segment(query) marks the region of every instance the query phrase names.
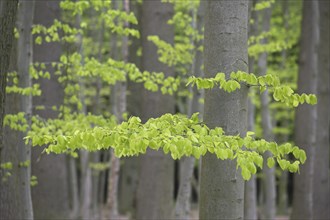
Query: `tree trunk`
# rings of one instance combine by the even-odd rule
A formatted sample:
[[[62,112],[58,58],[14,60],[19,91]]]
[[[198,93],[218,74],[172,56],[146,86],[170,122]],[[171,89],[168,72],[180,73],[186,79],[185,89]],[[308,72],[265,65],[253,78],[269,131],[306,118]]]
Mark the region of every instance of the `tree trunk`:
[[[113,219],[118,218],[119,214],[118,203],[118,188],[119,180],[120,162],[120,158],[115,157],[113,149],[111,152],[111,161],[109,183],[108,197],[109,217]],[[115,97],[114,95],[115,102],[113,107],[114,109],[113,111],[119,123],[123,122],[123,115],[126,111],[127,107],[126,106],[126,94],[127,86],[126,82],[118,82],[114,87]],[[126,62],[128,61],[128,36],[123,36],[122,41],[122,46],[121,50],[123,61]],[[129,0],[123,0],[123,6],[124,10],[128,15],[130,11],[129,4]],[[128,25],[128,22],[125,22],[124,25],[127,29]]]
[[[174,217],[178,219],[189,219],[190,214],[191,210],[190,205],[191,201],[192,183],[193,174],[195,162],[195,157],[185,157],[179,160],[179,186],[178,193],[175,205]],[[200,113],[199,118],[202,119],[202,112],[203,106],[199,100],[202,96],[202,92],[195,87],[190,87],[189,89],[193,96],[188,102],[188,114],[190,117],[193,113],[198,112]],[[202,66],[203,62],[203,55],[201,51],[195,49],[200,47],[204,42],[200,41],[198,42],[194,42],[195,53],[194,60],[192,64],[191,72],[193,76],[199,77],[203,76]],[[198,30],[199,34],[202,34],[202,29],[204,25],[204,3],[202,0],[196,14],[196,12],[192,12],[197,15],[193,15],[193,22],[192,26]]]
[[[32,188],[32,196],[35,219],[47,219],[68,218],[70,212],[68,176],[68,169],[65,155],[45,154],[41,154],[44,148],[36,147],[32,149],[32,174],[36,176],[39,184]],[[33,113],[37,114],[43,118],[57,118],[58,113],[50,109],[54,105],[58,107],[63,104],[63,99],[64,95],[63,88],[57,80],[57,78],[54,74],[54,70],[50,66],[50,62],[58,61],[62,52],[60,43],[45,43],[41,45],[34,45],[34,62],[45,62],[48,70],[51,74],[51,79],[40,79],[35,82],[39,83],[42,91],[42,96],[38,97],[33,97],[34,106],[42,105],[45,106],[45,110],[34,110]],[[59,2],[55,1],[37,1],[35,11],[34,24],[40,24],[48,27],[53,24],[54,19],[60,19],[60,11]]]
[[[4,136],[4,148],[2,154],[2,161],[7,162],[12,162],[14,168],[10,171],[12,174],[4,183],[1,179],[1,217],[5,219],[33,219],[33,215],[30,185],[30,167],[31,151],[30,146],[25,145],[23,138],[27,132],[15,131],[5,127]],[[33,17],[34,1],[30,2],[22,1],[18,9],[18,18],[17,23],[20,36],[18,40],[17,50],[17,64],[18,86],[22,88],[31,87],[31,80],[29,74],[29,69],[32,59],[32,47],[31,30]],[[30,124],[30,119],[32,112],[32,97],[28,95],[24,96],[17,94],[12,94],[9,99],[11,103],[7,106],[6,113],[14,114],[20,112],[25,112],[27,119],[27,123]],[[4,5],[8,7],[11,5],[5,2]],[[21,164],[25,162],[25,166]]]
[[[18,0],[5,0],[0,2],[0,27],[1,25],[0,34],[0,90],[1,88],[0,95],[0,165],[2,162],[3,136],[3,121],[5,109],[5,105],[6,91],[5,93],[7,82],[7,74],[9,69],[10,59],[13,44],[15,40],[14,35],[14,30],[17,12]],[[3,204],[3,202],[0,203]]]
[[[277,213],[280,215],[287,215],[288,213],[288,189],[287,191],[288,183],[288,171],[283,171],[280,176],[279,178],[278,189],[278,208]],[[283,1],[282,3],[283,17],[283,25],[286,30],[288,30],[289,26],[289,6],[288,1]],[[281,69],[285,70],[287,59],[287,51],[288,50],[284,49],[281,55],[282,59],[281,64]],[[281,137],[276,137],[276,142],[279,143],[283,143],[288,142],[289,138],[289,135],[285,134],[281,135],[278,135]],[[289,126],[289,125],[288,121],[285,121],[283,127],[285,127]],[[289,110],[287,110],[288,114],[290,114]],[[285,41],[287,42],[287,38]]]
[[[330,72],[329,65],[330,61],[329,56],[329,15],[330,8],[329,1],[319,1],[319,9],[320,17],[319,21],[320,33],[320,41],[318,49],[318,71],[317,94],[318,98],[317,111],[317,142],[315,156],[316,160],[315,161],[314,172],[315,174],[313,180],[314,187],[313,200],[314,207],[313,208],[313,219],[330,219],[329,210],[329,132],[330,134],[329,125],[329,86],[329,76]]]
[[[205,71],[206,77],[213,77],[219,72],[224,72],[228,79],[231,72],[239,70],[247,72],[248,68],[247,43],[248,13],[248,1],[215,1],[209,0],[206,7],[205,38],[204,37],[205,45],[204,49],[205,59]],[[202,159],[199,215],[200,219],[243,219],[244,211],[244,183],[241,175],[240,170],[236,170],[236,161],[227,160],[223,161],[210,154],[206,154]],[[241,84],[241,89],[235,92],[227,93],[217,88],[211,90],[207,90],[205,96],[204,121],[211,128],[218,127],[222,127],[227,135],[245,135],[247,124],[247,87]]]
[[[294,174],[294,184],[293,207],[291,218],[294,219],[313,219],[313,204],[314,206],[313,197],[314,159],[316,143],[316,132],[317,110],[316,106],[310,106],[305,104],[299,106],[296,111],[295,126],[295,144],[306,151],[307,157],[308,158],[305,164],[300,168],[300,174]],[[316,93],[317,63],[317,51],[319,30],[318,29],[318,21],[319,17],[318,12],[318,1],[304,1],[303,8],[302,33],[299,60],[298,93]]]
[[[262,218],[270,219],[274,219],[276,214],[276,188],[275,171],[275,167],[271,168],[267,167],[267,158],[271,156],[271,153],[267,150],[264,155],[264,159],[263,172],[264,176],[263,177],[264,193],[262,213]],[[263,137],[268,141],[274,141],[274,136],[272,131],[273,129],[271,117],[271,113],[269,109],[269,94],[267,88],[261,95],[261,111],[262,125]],[[265,53],[260,54],[258,62],[259,72],[260,75],[265,75],[267,71],[267,56],[268,56],[267,52],[263,52]],[[269,32],[270,27],[271,11],[271,7],[264,10],[262,29],[263,32]],[[267,39],[263,39],[261,44],[267,44]]]
[[[149,151],[144,155],[140,156],[140,165],[139,180],[137,192],[137,208],[136,219],[170,219],[173,207],[174,181],[174,163],[172,159],[161,151]],[[173,8],[172,4],[166,3],[161,3],[161,0],[143,1],[142,10],[142,32],[142,69],[148,71],[163,72],[167,77],[174,74],[173,69],[158,61],[157,50],[156,46],[151,42],[146,39],[150,35],[157,35],[162,39],[169,43],[173,43],[174,34],[172,26],[168,25],[167,22],[172,16]],[[165,113],[174,113],[174,98],[168,95],[163,95],[159,92],[154,93],[143,90],[141,96],[141,117],[144,122],[152,117],[158,117]]]
[[[244,219],[251,220],[256,220],[257,218],[257,194],[256,179],[255,175],[253,175],[250,180],[245,182],[244,201]],[[254,36],[257,34],[258,30],[258,20],[257,11],[254,10],[252,11],[253,6],[257,3],[257,0],[253,0],[255,1],[250,1],[249,7],[250,19],[254,19],[254,23],[250,24],[249,27],[249,37]],[[252,98],[248,98],[248,121],[247,130],[250,131],[254,131],[255,129],[255,107],[253,103],[252,102]],[[255,61],[253,57],[249,56],[248,60],[249,68],[249,72],[252,73],[254,72],[254,67]]]

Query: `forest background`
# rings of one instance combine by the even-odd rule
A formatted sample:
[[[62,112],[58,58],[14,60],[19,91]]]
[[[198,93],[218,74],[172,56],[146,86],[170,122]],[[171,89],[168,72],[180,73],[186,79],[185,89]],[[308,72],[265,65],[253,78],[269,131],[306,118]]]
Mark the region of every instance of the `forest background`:
[[[97,1],[91,0],[35,1],[1,0],[0,5],[1,78],[0,183],[0,219],[197,219],[271,219],[280,218],[303,219],[329,219],[329,6],[329,0],[295,1],[256,0],[250,1],[147,0]]]

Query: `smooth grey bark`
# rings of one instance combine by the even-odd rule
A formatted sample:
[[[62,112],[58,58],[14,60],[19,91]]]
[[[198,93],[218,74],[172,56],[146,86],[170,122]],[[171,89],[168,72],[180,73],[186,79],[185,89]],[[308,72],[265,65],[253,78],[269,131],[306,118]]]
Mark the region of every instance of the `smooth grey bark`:
[[[287,191],[288,185],[288,171],[283,171],[280,176],[279,178],[278,187],[278,194],[277,192],[278,198],[277,213],[280,215],[287,215],[288,213],[288,189]],[[286,31],[287,30],[289,29],[289,22],[288,24],[289,16],[289,6],[288,1],[283,1],[282,3],[283,17],[283,25]],[[288,50],[284,49],[281,54],[282,59],[281,64],[281,69],[285,69],[286,64],[287,60],[287,51]],[[288,141],[289,137],[289,135],[280,135],[280,137],[276,137],[276,142],[279,143],[284,143]],[[284,123],[284,127],[288,126],[288,122],[286,120]],[[289,114],[289,112],[291,110],[287,110]],[[287,42],[287,38],[285,41]]]
[[[138,176],[139,164],[139,157],[128,157],[122,159],[123,164],[120,171],[119,192],[119,212],[128,215],[132,218],[134,218],[134,211],[136,208],[136,193],[139,175]],[[127,111],[130,115],[137,116],[141,115],[140,102],[140,93],[143,89],[143,85],[135,82],[133,82],[127,79]],[[141,56],[137,56],[137,52],[141,45],[141,38],[131,37],[129,40],[131,43],[129,47],[128,60],[130,63],[134,63],[139,69],[141,66]],[[141,11],[141,5],[136,1],[130,1],[130,9],[135,15],[139,21],[137,25],[133,25],[132,27],[140,31],[141,29],[140,19]]]
[[[244,219],[249,220],[254,220],[258,219],[257,210],[257,195],[256,176],[252,175],[250,180],[249,180],[245,182],[244,199]],[[254,131],[255,120],[254,115],[255,117],[255,107],[250,98],[248,101],[248,131]],[[249,60],[249,66],[250,64],[250,58]]]
[[[171,218],[173,208],[174,180],[174,163],[172,159],[161,151],[154,151],[148,150],[145,155],[140,156],[140,162],[139,181],[137,191],[137,198],[136,202],[137,206],[136,219],[167,219]],[[166,23],[172,17],[173,11],[173,5],[168,3],[162,3],[161,0],[143,1],[141,13],[141,27],[142,49],[142,69],[149,71],[162,72],[167,76],[173,76],[174,72],[173,69],[158,61],[157,50],[156,46],[146,38],[150,35],[157,35],[162,39],[169,43],[173,44],[174,34],[173,27]],[[158,117],[165,113],[174,113],[174,98],[168,95],[163,95],[159,92],[153,93],[142,89],[141,94],[141,118],[144,122],[153,117]]]
[[[300,174],[294,174],[293,206],[291,215],[291,219],[313,219],[313,208],[315,204],[313,201],[313,188],[314,168],[316,140],[316,134],[317,110],[316,106],[312,106],[304,104],[297,107],[295,121],[295,144],[306,151],[307,157],[307,161],[300,169]],[[317,53],[319,37],[318,18],[319,20],[318,9],[318,1],[304,1],[303,6],[302,32],[301,36],[299,60],[298,91],[299,94],[304,93],[316,93],[317,81],[316,79],[318,70],[317,67]]]
[[[4,148],[2,154],[2,161],[8,162],[12,162],[14,168],[10,171],[12,175],[3,183],[1,179],[1,218],[6,219],[33,219],[33,215],[30,184],[30,169],[31,149],[29,145],[25,145],[25,141],[22,139],[26,136],[26,132],[14,131],[7,127],[4,132]],[[30,2],[22,1],[18,9],[17,28],[20,36],[17,42],[17,64],[18,86],[22,88],[31,87],[31,80],[29,74],[29,69],[32,59],[32,47],[31,30],[33,17],[34,1]],[[7,98],[10,98],[10,102],[6,109],[6,113],[15,114],[19,112],[23,112],[26,114],[28,126],[31,124],[30,119],[32,112],[32,99],[31,95],[23,96],[19,94],[13,94]],[[29,164],[26,166],[21,166],[25,162]]]
[[[7,78],[7,74],[9,69],[11,50],[12,50],[12,46],[15,40],[14,35],[14,30],[15,24],[18,5],[18,0],[5,0],[0,2],[0,27],[1,25],[0,34],[0,164],[2,161],[3,137],[3,123],[5,108],[6,92]],[[0,207],[0,211],[2,210]]]
[[[113,150],[111,152],[111,161],[109,181],[108,199],[107,204],[109,208],[109,217],[113,219],[118,217],[119,213],[118,208],[118,189],[119,179],[120,163],[120,159],[116,157]],[[127,110],[126,103],[126,94],[127,86],[126,82],[117,82],[114,88],[115,92],[113,110],[114,114],[120,124],[124,120],[122,115]],[[121,52],[124,63],[128,61],[128,36],[122,36],[122,43]],[[123,9],[128,15],[130,11],[129,4],[129,0],[123,0]],[[125,22],[123,26],[128,27],[128,22]]]
[[[317,93],[318,100],[317,109],[317,143],[316,145],[314,173],[315,173],[313,180],[314,180],[313,184],[314,189],[313,196],[313,219],[330,219],[329,208],[329,132],[330,134],[329,125],[329,93],[330,95],[329,86],[330,64],[329,55],[329,47],[330,49],[329,40],[329,19],[330,6],[329,1],[319,1],[319,11],[320,17],[319,21],[320,33],[320,40],[318,50],[318,70]]]
[[[257,197],[256,177],[257,176],[253,175],[250,180],[245,182],[244,193],[244,219],[250,220],[254,220],[257,219]],[[257,11],[253,10],[252,11],[253,6],[257,3],[257,0],[253,0],[255,1],[250,1],[249,10],[250,15],[249,18],[254,20],[254,22],[253,23],[249,25],[249,38],[250,36],[254,36],[257,34],[258,28],[258,20]],[[252,98],[248,97],[248,121],[247,130],[250,131],[254,131],[255,129],[255,107],[253,103],[252,102]],[[248,61],[249,68],[249,72],[252,73],[254,72],[254,68],[255,62],[254,58],[249,56]]]
[[[263,157],[264,158],[263,173],[264,174],[262,183],[264,187],[262,211],[262,218],[270,219],[274,219],[276,214],[276,188],[275,171],[275,167],[271,168],[267,167],[267,158],[271,156],[271,152],[266,151]],[[272,131],[273,129],[271,114],[269,107],[269,94],[267,88],[261,95],[261,120],[263,135],[264,139],[268,141],[274,141],[274,135]],[[267,71],[267,60],[268,54],[265,52],[260,54],[258,61],[258,65],[259,75],[265,75]],[[262,17],[262,32],[268,32],[270,28],[271,8],[266,8],[268,9],[264,9],[264,13]],[[261,44],[266,44],[267,42],[266,38],[261,41]]]
[[[38,180],[38,184],[32,188],[32,197],[35,219],[50,219],[67,218],[70,214],[70,199],[67,160],[66,155],[42,154],[44,147],[35,147],[32,151],[32,175],[36,176]],[[34,51],[33,58],[34,62],[42,62],[46,63],[47,69],[51,75],[51,79],[40,79],[35,82],[40,84],[40,88],[42,91],[42,95],[37,97],[33,97],[33,107],[41,105],[45,106],[45,110],[37,110],[33,109],[33,114],[36,114],[45,119],[58,117],[58,112],[51,110],[52,105],[59,107],[63,104],[64,92],[63,88],[57,79],[54,73],[54,69],[50,67],[50,62],[54,62],[58,61],[62,51],[60,43],[45,43],[41,45],[34,45]],[[59,2],[55,1],[37,1],[35,7],[34,24],[40,24],[48,27],[53,24],[54,19],[60,19],[60,11]]]
[[[195,163],[195,157],[182,157],[179,162],[179,188],[174,210],[174,217],[177,219],[189,219],[191,211],[191,202],[192,182],[193,174]],[[202,114],[203,106],[199,100],[202,96],[202,92],[195,87],[191,87],[190,91],[193,97],[188,100],[188,116],[191,116],[193,113],[198,112],[200,113],[199,118],[202,119]],[[203,76],[202,66],[203,62],[203,54],[200,50],[196,50],[203,44],[202,40],[197,42],[193,42],[195,50],[194,55],[194,59],[191,68],[191,72],[193,76],[199,77]],[[192,24],[193,28],[197,29],[200,34],[202,34],[202,29],[204,25],[204,3],[205,2],[201,1],[197,12],[193,11],[193,20]]]
[[[248,1],[207,1],[205,16],[206,14],[204,41],[205,73],[206,77],[213,77],[219,72],[225,72],[227,79],[232,71],[242,70],[246,72],[248,68],[247,39],[248,17]],[[236,170],[236,161],[227,160],[223,161],[219,159],[214,155],[207,153],[202,159],[202,163],[199,208],[199,219],[243,219],[244,211],[244,183],[241,175],[240,170]],[[222,127],[227,135],[245,135],[247,127],[247,87],[241,84],[241,89],[235,92],[227,93],[217,88],[205,91],[204,122],[211,128],[218,127]]]

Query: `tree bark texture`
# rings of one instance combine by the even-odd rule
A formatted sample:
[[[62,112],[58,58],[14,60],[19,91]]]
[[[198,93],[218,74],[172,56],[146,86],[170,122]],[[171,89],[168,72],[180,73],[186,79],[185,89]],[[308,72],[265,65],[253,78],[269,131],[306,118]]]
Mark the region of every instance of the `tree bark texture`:
[[[330,95],[329,86],[330,64],[329,55],[329,30],[330,26],[329,21],[330,6],[329,1],[319,1],[319,13],[320,17],[319,21],[320,33],[320,41],[318,49],[318,71],[317,94],[318,98],[317,111],[317,145],[316,145],[314,173],[318,174],[313,177],[314,182],[313,203],[314,204],[313,211],[313,219],[330,219],[329,210],[329,132],[330,134],[329,125],[329,93]]]
[[[119,212],[125,214],[132,216],[136,207],[136,193],[139,175],[138,176],[139,164],[139,157],[128,157],[122,159],[123,163],[120,171],[119,192]],[[127,110],[129,114],[133,116],[137,116],[141,115],[140,102],[140,93],[143,89],[143,85],[135,82],[133,82],[127,79]],[[141,45],[141,38],[131,37],[130,41],[132,42],[129,47],[128,60],[130,63],[134,63],[139,69],[141,66],[141,56],[137,56],[137,52]],[[136,1],[130,1],[130,9],[135,15],[139,21],[137,25],[133,25],[132,27],[140,31],[141,29],[141,5]]]
[[[26,132],[14,131],[7,127],[6,126],[4,133],[4,146],[2,160],[13,164],[12,174],[6,182],[1,182],[1,199],[4,199],[1,203],[1,218],[8,219],[33,219],[33,215],[30,185],[30,168],[31,150],[29,145],[25,145],[23,138],[26,134]],[[22,88],[31,87],[31,80],[29,74],[29,69],[32,59],[32,44],[31,33],[34,5],[34,1],[30,2],[22,1],[18,9],[17,28],[20,36],[17,45],[17,64],[18,86]],[[14,94],[10,96],[10,102],[6,109],[6,113],[14,114],[20,112],[26,113],[27,123],[30,124],[30,119],[32,112],[32,97],[28,95],[26,97],[19,94]],[[22,165],[25,161],[28,165]]]
[[[300,169],[300,174],[294,174],[293,207],[291,217],[293,219],[314,219],[313,207],[315,204],[313,201],[313,183],[316,140],[316,133],[317,111],[317,107],[304,104],[299,106],[296,110],[295,125],[295,144],[306,151],[307,157],[307,161]],[[303,14],[301,40],[299,60],[298,93],[316,93],[317,83],[317,48],[319,39],[318,18],[319,20],[318,9],[318,1],[304,1],[303,6]]]
[[[280,215],[287,215],[288,213],[288,171],[283,171],[280,176],[278,182],[279,180],[278,187],[278,202],[277,213]],[[289,2],[287,1],[283,1],[282,3],[283,17],[283,25],[286,30],[288,30],[289,26]],[[282,60],[281,63],[281,69],[285,69],[287,60],[288,53],[286,49],[284,49],[281,53]],[[279,135],[275,138],[277,143],[283,143],[288,142],[289,138],[289,134],[282,134],[284,135]],[[289,121],[285,121],[283,126],[285,127],[289,125]],[[288,114],[290,114],[290,110],[287,110]],[[287,43],[287,38],[286,41]]]
[[[32,188],[32,197],[35,219],[49,219],[68,218],[70,211],[70,199],[67,160],[65,155],[46,154],[42,154],[43,147],[35,147],[32,151],[32,175],[36,176],[38,180],[38,184]],[[45,43],[41,45],[34,45],[34,62],[45,62],[48,70],[51,75],[51,79],[40,79],[35,82],[39,83],[42,91],[42,95],[38,97],[33,97],[33,106],[44,105],[46,110],[34,110],[33,113],[38,115],[43,118],[57,118],[58,112],[51,110],[52,106],[60,107],[63,103],[64,92],[63,88],[57,80],[53,70],[50,66],[50,62],[59,61],[62,51],[60,43]],[[40,24],[48,27],[53,24],[54,19],[60,19],[60,11],[59,2],[55,1],[37,1],[35,7],[34,24]]]
[[[167,219],[171,217],[173,206],[174,182],[174,162],[168,155],[164,155],[163,151],[149,151],[140,157],[140,163],[139,180],[137,192],[137,206],[136,219]],[[168,3],[162,3],[161,0],[154,1],[143,1],[141,18],[142,50],[142,69],[148,71],[163,72],[167,76],[173,76],[174,72],[173,69],[158,61],[157,48],[153,43],[147,40],[148,35],[157,35],[162,39],[173,45],[174,33],[173,27],[166,23],[172,17],[173,9],[173,5]],[[141,117],[144,122],[153,117],[158,117],[165,113],[174,113],[174,98],[168,95],[163,95],[159,92],[154,93],[143,90],[140,104],[141,108]]]
[[[191,203],[192,183],[193,173],[195,165],[195,157],[185,157],[180,159],[179,164],[180,175],[179,176],[179,186],[178,193],[175,205],[174,216],[177,219],[189,219],[191,211]],[[191,116],[194,112],[199,112],[199,118],[202,119],[202,114],[203,106],[199,100],[202,96],[202,91],[198,91],[196,87],[191,87],[190,90],[193,96],[188,102],[188,115]],[[197,12],[193,12],[193,22],[192,26],[198,30],[199,34],[202,34],[202,29],[204,26],[204,3],[205,2],[201,1]],[[192,64],[191,71],[192,75],[199,77],[203,76],[202,64],[203,64],[203,52],[195,49],[194,60]],[[198,48],[203,44],[202,40],[197,42],[191,42],[194,44],[194,48]]]
[[[271,152],[266,151],[263,157],[264,158],[263,173],[263,185],[264,193],[262,213],[262,218],[270,219],[274,219],[276,214],[276,188],[275,171],[275,167],[271,168],[267,167],[267,158],[271,156]],[[274,135],[272,131],[273,129],[271,113],[269,107],[269,94],[267,88],[261,95],[261,119],[262,123],[263,138],[268,141],[274,141]],[[268,54],[265,52],[260,54],[258,62],[259,75],[266,75],[267,71],[267,60]],[[264,13],[262,17],[262,32],[269,32],[270,28],[271,8],[268,8],[263,11]],[[268,39],[264,38],[261,43],[263,44],[267,44],[267,40]]]
[[[206,77],[213,77],[219,72],[224,72],[228,79],[231,72],[239,70],[247,72],[248,68],[247,41],[248,15],[248,1],[216,1],[208,0],[206,8],[206,15],[204,41],[205,73]],[[202,159],[199,214],[200,219],[243,219],[244,211],[244,183],[241,175],[240,170],[236,170],[236,161],[227,160],[223,161],[210,154],[206,154]],[[241,85],[241,89],[232,93],[227,93],[216,88],[205,91],[204,122],[211,128],[218,127],[222,127],[227,135],[245,135],[247,127],[247,86]]]
[[[17,12],[18,0],[5,0],[0,2],[0,27],[1,25],[0,33],[0,164],[2,161],[3,137],[3,121],[5,109],[5,105],[6,91],[5,93],[7,82],[7,75],[9,68],[11,52],[12,46],[15,40],[14,35],[14,30]]]
[[[256,179],[255,175],[253,175],[250,180],[245,182],[244,193],[244,219],[251,220],[256,220],[257,218],[257,194]],[[254,10],[252,11],[253,6],[257,3],[257,0],[254,0],[249,2],[249,20],[253,18],[254,22],[255,23],[249,24],[249,37],[254,36],[257,34],[258,28],[258,20],[257,11]],[[247,130],[250,131],[255,131],[255,107],[253,103],[252,104],[252,99],[250,96],[248,99],[248,119]],[[254,70],[255,61],[253,57],[249,56],[248,61],[249,68],[249,72],[253,74]]]
[[[119,213],[118,204],[118,189],[119,181],[120,163],[120,159],[115,156],[113,149],[111,152],[111,164],[110,169],[109,186],[108,197],[109,213],[111,218],[118,218]],[[115,91],[115,102],[113,107],[114,111],[113,111],[119,123],[123,122],[123,115],[126,111],[127,107],[126,106],[126,94],[127,86],[126,82],[117,82],[114,87]],[[128,61],[128,36],[122,36],[122,45],[121,52],[124,63]],[[128,15],[130,11],[129,4],[129,0],[123,0],[123,9]],[[127,29],[128,25],[128,22],[125,22],[124,25]]]

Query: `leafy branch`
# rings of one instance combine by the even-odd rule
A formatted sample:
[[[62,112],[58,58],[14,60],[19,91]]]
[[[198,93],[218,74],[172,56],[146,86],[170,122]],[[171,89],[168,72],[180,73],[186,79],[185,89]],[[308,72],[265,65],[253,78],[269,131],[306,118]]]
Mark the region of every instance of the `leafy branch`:
[[[236,90],[241,88],[241,84],[244,83],[248,86],[257,86],[260,88],[260,92],[264,92],[268,88],[273,94],[274,100],[284,103],[289,106],[296,107],[300,104],[306,103],[313,105],[317,103],[317,97],[313,94],[308,94],[308,95],[304,93],[300,95],[294,92],[289,86],[281,85],[279,78],[273,75],[268,74],[266,75],[257,77],[254,73],[248,73],[240,71],[230,73],[230,79],[226,80],[225,73],[219,73],[213,78],[190,77],[186,85],[196,85],[198,89],[211,89],[216,86],[223,90],[227,92],[233,92]]]
[[[132,117],[119,125],[111,124],[99,126],[89,126],[82,128],[72,125],[72,121],[62,121],[60,126],[63,130],[56,130],[56,133],[51,132],[43,125],[38,127],[35,122],[35,127],[30,131],[26,139],[31,141],[33,146],[42,145],[48,145],[45,151],[48,153],[73,153],[77,150],[82,148],[91,151],[113,148],[117,157],[129,156],[133,156],[145,153],[148,147],[154,150],[158,150],[162,149],[166,154],[170,153],[173,159],[179,159],[184,156],[193,156],[197,158],[204,155],[208,152],[216,155],[219,159],[224,160],[228,159],[237,161],[237,168],[240,168],[244,179],[247,180],[251,177],[251,174],[255,174],[258,167],[262,169],[263,163],[263,159],[262,154],[268,150],[273,154],[266,160],[269,167],[275,166],[275,160],[283,170],[288,170],[291,172],[295,172],[299,171],[299,165],[305,162],[306,158],[305,152],[297,147],[290,144],[277,145],[275,142],[268,142],[262,139],[256,140],[252,138],[253,132],[248,132],[246,136],[242,138],[238,135],[225,135],[223,129],[218,127],[213,129],[209,128],[198,120],[198,115],[196,112],[191,118],[181,115],[166,114],[158,118],[151,118],[146,123],[142,123],[138,117]],[[292,162],[286,159],[287,154],[292,154],[295,159]],[[49,126],[55,129],[51,122]]]

